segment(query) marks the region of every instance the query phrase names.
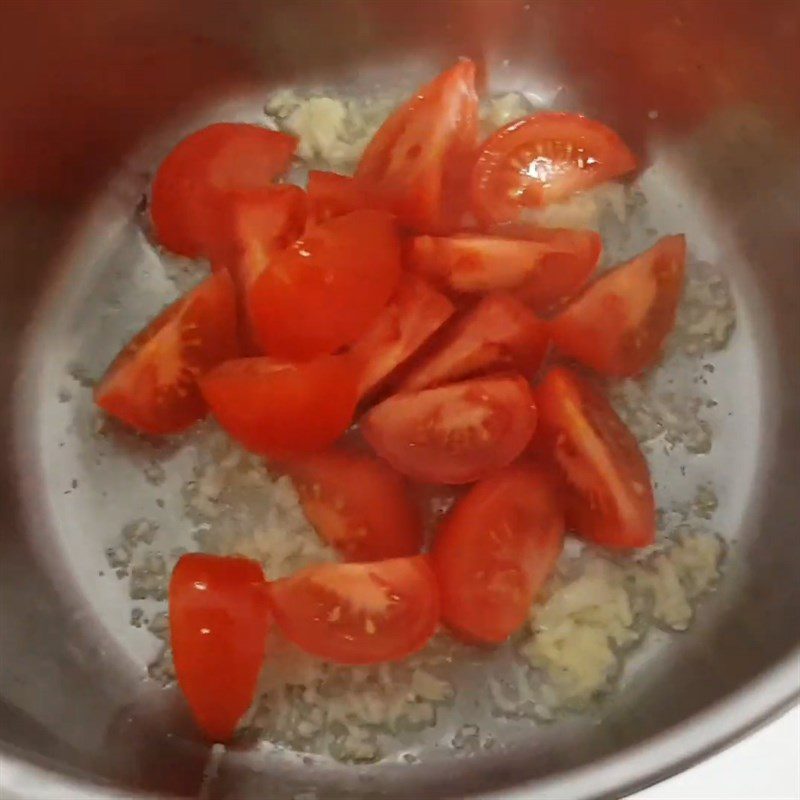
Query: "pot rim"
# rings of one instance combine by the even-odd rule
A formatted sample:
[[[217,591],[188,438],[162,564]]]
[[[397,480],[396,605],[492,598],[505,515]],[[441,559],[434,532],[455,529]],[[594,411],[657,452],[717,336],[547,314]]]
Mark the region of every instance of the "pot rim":
[[[800,644],[788,656],[729,696],[643,743],[626,748],[615,754],[562,774],[540,780],[534,780],[482,794],[483,800],[528,800],[532,796],[545,800],[568,797],[572,800],[594,800],[623,797],[673,776],[736,743],[800,702]],[[117,789],[110,785],[83,780],[33,762],[15,748],[0,745],[0,794],[8,800],[141,800],[157,798],[155,794]]]

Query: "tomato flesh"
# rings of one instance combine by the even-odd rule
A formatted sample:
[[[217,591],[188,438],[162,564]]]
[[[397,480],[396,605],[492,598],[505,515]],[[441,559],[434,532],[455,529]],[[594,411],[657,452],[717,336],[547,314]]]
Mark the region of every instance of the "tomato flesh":
[[[359,368],[349,356],[325,356],[309,362],[296,364],[276,361],[267,357],[238,359],[221,364],[202,378],[200,384],[203,395],[219,423],[234,438],[251,451],[276,458],[321,450],[333,443],[351,424],[356,405]]]
[[[602,374],[623,377],[636,375],[653,366],[660,359],[665,340],[674,327],[685,276],[686,245],[684,236],[670,236],[662,239],[651,249],[602,275],[553,320],[551,327],[553,338],[561,352],[591,367]]]
[[[437,347],[407,374],[401,385],[402,390],[419,390],[502,369],[514,369],[527,375],[533,375],[541,366],[549,348],[550,335],[546,325],[527,308],[511,296],[503,293],[495,293],[482,299],[477,306],[456,320],[444,331]]]
[[[471,187],[472,209],[479,221],[487,225],[516,221],[525,207],[533,208],[564,199],[575,192],[582,191],[632,171],[636,168],[636,158],[616,133],[601,123],[576,114],[546,112],[537,114],[512,122],[492,135],[483,145],[473,170]]]
[[[513,461],[526,448],[536,426],[536,411],[528,384],[521,376],[508,375],[482,378],[416,392],[405,392],[390,397],[372,409],[362,418],[361,429],[369,444],[398,471],[422,482],[437,484],[463,484],[478,480]]]
[[[440,587],[443,622],[462,638],[472,642],[499,644],[519,629],[528,617],[531,605],[554,568],[562,549],[565,525],[562,501],[558,487],[548,470],[539,465],[525,464],[509,467],[476,485],[459,501],[442,523],[436,535],[431,555],[432,562]]]
[[[229,192],[260,188],[268,185],[288,167],[298,142],[294,137],[254,125],[238,123],[220,123],[203,128],[180,141],[161,163],[153,183],[150,212],[156,237],[160,244],[173,252],[193,258],[216,255],[221,244],[224,248],[224,225],[221,232],[220,221]]]
[[[353,346],[351,352],[362,363],[362,369],[359,393],[362,398],[375,390],[430,339],[452,315],[455,309],[449,299],[419,278],[409,274],[404,276],[394,297],[365,333]]]
[[[235,291],[230,276],[224,272],[210,277],[191,292],[171,305],[128,343],[112,363],[95,390],[94,399],[98,406],[124,423],[143,433],[157,435],[180,432],[204,417],[208,409],[197,385],[197,380],[216,365],[237,355],[238,351]]]
[[[388,205],[406,228],[422,232],[433,232],[451,228],[460,216],[470,162],[477,146],[478,124],[478,100],[475,88],[475,64],[468,60],[462,60],[418,91],[412,99],[402,106],[385,121],[365,150],[357,169],[356,176],[372,193]]]
[[[606,547],[621,548],[645,547],[653,543],[655,535],[655,504],[648,466],[635,438],[615,412],[606,398],[584,380],[566,368],[556,367],[549,372],[535,392],[539,418],[537,440],[562,471],[569,490],[567,517],[570,526],[580,535]]]
[[[273,257],[269,269],[261,274],[250,290],[249,306],[252,323],[263,352],[276,358],[291,360],[305,360],[334,351],[353,342],[363,334],[392,296],[400,279],[401,267],[400,241],[394,220],[387,212],[362,210],[329,220],[308,230],[302,239]]]
[[[297,489],[305,514],[322,538],[334,547],[349,561],[368,562],[419,554],[422,546],[423,534],[420,511],[411,498],[406,481],[385,463],[369,455],[337,450],[330,450],[291,461],[286,467]]]
[[[169,592],[170,639],[178,682],[198,725],[209,740],[224,743],[232,737],[238,723],[253,701],[266,650],[266,641],[272,618],[266,583],[260,565],[248,559],[188,553],[179,560],[172,574]]]
[[[439,622],[439,601],[436,581],[426,555],[364,564],[325,564],[312,567],[271,584],[271,597],[276,620],[286,637],[308,653],[331,662],[354,665],[378,663],[401,659],[422,648],[435,632]]]
[[[384,209],[384,204],[367,189],[358,179],[331,172],[312,170],[308,176],[307,190],[309,205],[309,219],[316,223],[321,223],[338,216],[343,216],[354,211],[365,209]]]
[[[409,249],[410,268],[445,289],[462,294],[486,293],[499,290],[511,291],[537,313],[544,313],[575,295],[591,276],[600,258],[602,245],[599,235],[593,231],[579,230],[531,228],[514,230],[516,237],[462,233],[447,237],[418,236],[413,239]]]

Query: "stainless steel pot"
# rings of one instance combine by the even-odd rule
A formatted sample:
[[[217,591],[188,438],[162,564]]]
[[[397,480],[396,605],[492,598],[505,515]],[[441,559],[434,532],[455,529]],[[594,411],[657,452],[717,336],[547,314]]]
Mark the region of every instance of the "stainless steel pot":
[[[210,766],[203,790],[209,798],[283,797],[314,787],[319,797],[431,797],[564,798],[614,797],[678,771],[748,732],[795,701],[800,685],[800,549],[797,538],[800,491],[800,8],[794,0],[682,1],[410,0],[195,0],[10,0],[0,5],[0,253],[0,351],[3,360],[0,567],[0,794],[33,800],[196,795]],[[577,719],[541,728],[522,723],[501,731],[502,747],[464,761],[431,747],[419,763],[346,768],[319,760],[309,766],[285,753],[227,753],[218,764],[194,738],[178,699],[143,682],[145,657],[138,632],[127,627],[121,590],[97,577],[110,522],[139,503],[133,472],[98,470],[81,448],[84,422],[68,413],[69,364],[103,366],[124,335],[153,310],[138,292],[135,274],[147,257],[130,221],[149,170],[176,130],[129,156],[184,113],[278,83],[364,85],[388,76],[407,85],[462,53],[483,59],[495,88],[531,90],[611,122],[651,162],[666,227],[687,231],[696,249],[727,270],[736,290],[740,326],[721,388],[738,402],[709,466],[721,492],[719,524],[732,543],[725,580],[690,632],[673,640],[596,719]],[[138,469],[148,455],[132,449]]]

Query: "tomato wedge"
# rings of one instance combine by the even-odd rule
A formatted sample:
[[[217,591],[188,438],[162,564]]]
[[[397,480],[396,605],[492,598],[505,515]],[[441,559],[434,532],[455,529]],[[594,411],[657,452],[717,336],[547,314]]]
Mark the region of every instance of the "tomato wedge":
[[[320,450],[332,444],[351,424],[357,400],[358,366],[349,356],[327,356],[308,362],[296,364],[276,361],[267,357],[241,359],[225,362],[209,372],[200,381],[202,392],[215,417],[231,436],[253,452],[278,458]]]
[[[369,444],[398,471],[419,481],[437,484],[463,484],[481,479],[513,461],[528,445],[536,424],[536,412],[529,385],[521,376],[508,375],[487,377],[416,392],[406,392],[392,396],[372,409],[362,418],[361,429]]]
[[[354,211],[365,209],[384,209],[385,205],[362,185],[358,179],[327,171],[311,170],[308,175],[307,189],[309,204],[309,218],[316,223],[324,222],[335,217],[342,216]]]
[[[409,265],[411,269],[447,290],[465,294],[505,290],[512,292],[538,313],[546,312],[575,295],[591,276],[600,258],[603,245],[598,234],[589,230],[579,230],[532,228],[521,229],[514,230],[518,238],[467,233],[444,237],[418,236],[413,239],[409,248]]]
[[[400,365],[404,363],[448,320],[455,310],[449,299],[431,287],[421,279],[409,274],[404,276],[393,299],[379,315],[367,331],[353,346],[351,352],[362,364],[362,374],[359,390],[360,397],[367,395],[383,383]]]
[[[248,295],[251,287],[270,262],[273,255],[298,240],[306,225],[307,206],[305,193],[297,186],[287,184],[229,194],[224,211],[230,232],[221,239],[217,255],[212,261],[212,270],[228,269],[236,286],[239,310],[240,335],[244,352],[248,354],[260,354],[249,315]]]
[[[175,433],[183,430],[204,417],[208,410],[196,383],[198,378],[219,363],[236,356],[238,351],[235,291],[230,276],[223,272],[210,277],[188,294],[171,305],[128,343],[112,363],[94,393],[94,400],[100,408],[140,432],[154,435]]]
[[[557,367],[550,371],[536,391],[539,424],[536,439],[562,471],[569,488],[567,521],[578,534],[607,547],[622,548],[646,547],[655,540],[655,507],[648,466],[636,440],[603,395],[567,368]]]
[[[244,191],[232,192],[227,196],[224,213],[229,231],[225,241],[226,254],[219,253],[220,258],[211,262],[213,271],[224,268],[230,271],[238,287],[248,290],[268,264],[272,255],[296,242],[304,231],[307,215],[307,200],[304,191],[291,183]]]
[[[351,343],[363,334],[392,296],[400,279],[401,267],[400,241],[394,220],[386,211],[362,210],[329,220],[308,230],[302,239],[273,257],[269,269],[262,273],[252,286],[249,297],[250,314],[255,332],[264,352],[276,358],[291,360],[304,360],[335,351]]]
[[[349,561],[374,561],[418,554],[422,548],[423,532],[420,511],[411,499],[406,481],[385,463],[369,455],[337,450],[330,450],[290,462],[286,467],[293,480],[306,515],[321,537],[334,547]]]
[[[436,581],[426,555],[364,564],[323,564],[306,569],[290,577],[272,583],[270,588],[275,618],[286,637],[308,653],[331,662],[354,665],[361,665],[399,660],[422,648],[436,631],[439,621],[439,601]]]
[[[536,114],[513,122],[493,134],[483,145],[473,170],[471,187],[472,209],[478,220],[487,225],[516,221],[525,207],[537,207],[564,199],[573,194],[633,171],[636,167],[636,158],[616,133],[601,123],[576,114],[547,112]]]
[[[272,623],[268,591],[261,567],[258,563],[242,558],[189,554],[180,558],[172,574],[169,591],[170,638],[178,682],[191,708],[198,725],[208,739],[214,742],[225,742],[231,738],[240,720],[252,703],[265,656],[267,635]]]
[[[220,123],[203,128],[180,141],[161,163],[153,183],[150,211],[156,238],[166,249],[192,258],[216,255],[226,231],[219,226],[227,192],[253,189],[268,185],[289,166],[297,144],[295,137],[254,125],[238,123]]]
[[[400,386],[404,390],[419,390],[502,369],[513,369],[532,376],[540,367],[548,351],[550,338],[547,326],[517,300],[507,294],[495,293],[482,299],[476,307],[459,318],[444,331],[439,345],[408,373]]]
[[[562,549],[565,524],[560,491],[550,472],[540,465],[526,464],[508,467],[475,486],[456,505],[442,523],[436,535],[431,555],[432,562],[440,587],[443,622],[461,637],[471,642],[500,644],[520,628],[527,619],[531,605],[554,568]]]
[[[684,282],[686,251],[685,236],[664,237],[652,248],[601,276],[552,321],[551,328],[554,341],[562,352],[604,374],[623,377],[637,375],[655,364],[660,358],[665,340],[673,328]]]
[[[404,226],[420,232],[435,232],[453,227],[460,217],[470,163],[478,143],[478,99],[475,87],[475,64],[468,60],[461,60],[417,92],[414,97],[392,114],[381,127],[365,150],[355,175],[374,195],[387,203]]]

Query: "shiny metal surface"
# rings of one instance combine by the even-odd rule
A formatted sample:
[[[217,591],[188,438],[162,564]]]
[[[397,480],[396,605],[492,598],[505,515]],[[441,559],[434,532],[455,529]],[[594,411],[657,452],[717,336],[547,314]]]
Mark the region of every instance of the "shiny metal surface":
[[[284,798],[313,788],[321,799],[425,797],[571,798],[614,797],[680,769],[751,729],[796,698],[800,681],[800,547],[796,538],[800,501],[800,9],[796,2],[623,2],[318,0],[271,2],[14,0],[0,5],[0,353],[3,362],[0,563],[0,795],[27,800],[197,796],[202,783],[207,798]],[[653,225],[661,231],[686,230],[696,257],[724,267],[735,289],[739,324],[731,349],[720,356],[712,387],[724,410],[713,451],[695,463],[687,480],[713,477],[722,501],[716,524],[732,542],[725,580],[690,631],[652,649],[647,662],[597,719],[577,718],[541,728],[523,720],[495,720],[498,749],[459,760],[431,734],[417,764],[390,758],[374,767],[347,767],[278,750],[228,753],[218,762],[193,736],[180,698],[143,680],[154,642],[127,624],[128,604],[122,584],[100,578],[104,548],[127,520],[148,513],[180,537],[181,448],[166,446],[156,453],[132,441],[90,444],[86,406],[59,400],[82,392],[74,377],[76,363],[96,376],[122,341],[176,288],[158,273],[135,219],[135,205],[160,154],[191,121],[237,112],[247,119],[271,85],[407,86],[462,53],[484,60],[494,89],[523,89],[609,121],[648,159],[646,186]],[[169,477],[156,494],[141,482],[141,468],[154,459],[169,465]],[[659,481],[681,487],[674,461],[657,464]]]

